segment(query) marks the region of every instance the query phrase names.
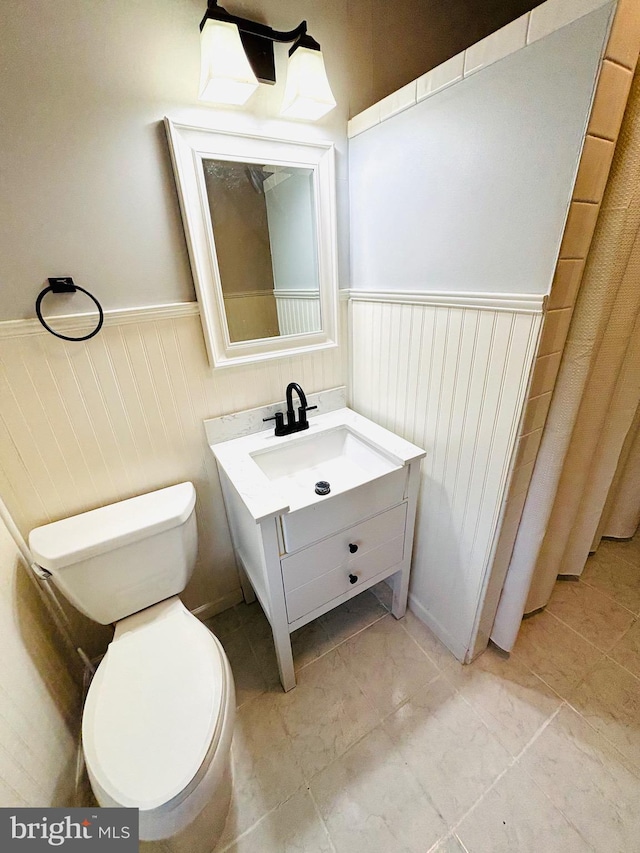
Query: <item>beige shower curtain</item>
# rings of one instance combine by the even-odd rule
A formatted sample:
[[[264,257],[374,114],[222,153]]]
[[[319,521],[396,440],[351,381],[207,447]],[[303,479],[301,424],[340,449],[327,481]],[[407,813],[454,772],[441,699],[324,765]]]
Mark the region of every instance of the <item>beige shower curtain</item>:
[[[640,404],[636,410],[634,419],[624,444],[616,472],[591,550],[596,550],[602,537],[629,538],[633,536],[640,524]]]
[[[525,614],[546,605],[558,575],[580,575],[589,552],[602,535],[632,535],[640,515],[640,439],[638,435],[638,409],[640,398],[640,75],[636,73],[615,154],[613,165],[563,354],[562,361],[491,638],[507,650],[515,643],[524,601]]]

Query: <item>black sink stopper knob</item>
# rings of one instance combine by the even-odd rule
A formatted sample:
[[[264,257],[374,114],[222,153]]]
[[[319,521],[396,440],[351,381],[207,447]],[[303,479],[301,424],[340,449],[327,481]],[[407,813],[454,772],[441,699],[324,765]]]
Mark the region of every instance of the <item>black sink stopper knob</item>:
[[[331,490],[329,482],[325,481],[318,481],[315,485],[315,493],[322,496],[329,494]]]

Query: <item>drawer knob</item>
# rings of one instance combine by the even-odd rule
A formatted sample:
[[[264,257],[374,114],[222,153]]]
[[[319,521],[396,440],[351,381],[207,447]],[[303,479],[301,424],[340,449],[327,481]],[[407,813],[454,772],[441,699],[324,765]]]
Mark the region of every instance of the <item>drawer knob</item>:
[[[354,543],[349,543],[349,550],[352,554],[357,552],[358,550],[358,545]]]
[[[357,582],[358,578],[357,576],[353,574],[349,574],[349,580],[351,584],[355,584]]]

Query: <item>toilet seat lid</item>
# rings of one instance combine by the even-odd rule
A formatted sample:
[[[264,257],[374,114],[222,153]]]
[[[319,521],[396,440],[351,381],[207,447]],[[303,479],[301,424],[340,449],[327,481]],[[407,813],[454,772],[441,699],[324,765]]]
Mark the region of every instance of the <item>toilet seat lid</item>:
[[[108,796],[121,805],[147,810],[162,806],[179,795],[189,786],[218,737],[227,686],[222,651],[217,641],[204,625],[191,615],[177,598],[171,598],[117,623],[115,637],[97,671],[88,692],[82,723],[83,746],[89,771]]]

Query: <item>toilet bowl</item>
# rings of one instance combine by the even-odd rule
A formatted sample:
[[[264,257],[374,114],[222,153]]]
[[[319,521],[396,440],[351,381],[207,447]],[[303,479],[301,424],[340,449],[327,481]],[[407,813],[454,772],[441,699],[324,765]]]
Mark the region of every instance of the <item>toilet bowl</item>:
[[[87,770],[94,794],[102,807],[126,806],[139,808],[140,839],[157,840],[173,836],[191,823],[208,802],[213,802],[227,774],[235,708],[234,684],[228,661],[217,638],[187,610],[179,598],[174,597],[116,623],[114,638],[89,687],[82,720],[82,740]],[[226,816],[228,804],[218,798],[214,806]]]
[[[35,559],[79,610],[100,623],[115,622],[115,635],[90,684],[83,712],[82,742],[89,779],[98,804],[107,807],[138,807],[140,840],[153,841],[175,838],[198,821],[206,820],[208,847],[213,847],[223,828],[230,800],[230,750],[235,714],[235,688],[229,662],[218,639],[186,608],[178,596],[192,573],[196,555],[195,490],[188,482],[50,524],[32,531],[29,540]]]

